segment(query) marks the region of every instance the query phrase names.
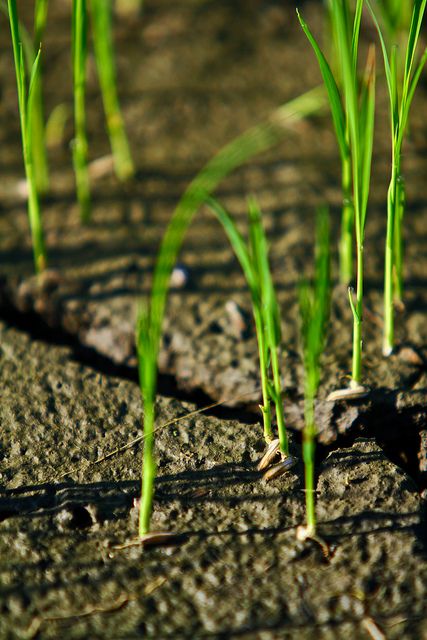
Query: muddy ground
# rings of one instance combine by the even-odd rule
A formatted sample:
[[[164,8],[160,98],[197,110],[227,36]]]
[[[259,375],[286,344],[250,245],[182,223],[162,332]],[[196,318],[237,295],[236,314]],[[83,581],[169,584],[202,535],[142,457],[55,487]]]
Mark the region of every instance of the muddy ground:
[[[427,97],[423,80],[417,100],[405,161],[409,203],[406,232],[406,311],[398,316],[398,343],[414,347],[419,357],[409,362],[406,349],[386,361],[381,356],[382,270],[388,161],[386,105],[380,83],[371,206],[366,241],[365,380],[373,389],[367,400],[355,405],[325,403],[326,395],[346,380],[351,364],[351,321],[345,289],[334,287],[331,327],[317,409],[319,432],[317,500],[321,535],[329,545],[328,558],[318,543],[299,544],[294,533],[304,518],[302,465],[268,486],[255,470],[263,447],[257,405],[259,394],[255,337],[244,279],[222,232],[207,210],[198,212],[180,257],[187,282],[172,288],[160,361],[159,425],[180,417],[179,421],[158,431],[157,449],[159,468],[153,526],[183,533],[179,546],[142,551],[139,546],[121,547],[135,537],[140,470],[142,421],[134,345],[134,316],[138,297],[147,291],[158,243],[174,208],[191,178],[223,144],[269,115],[276,107],[320,82],[317,69],[297,26],[291,2],[202,2],[148,3],[143,18],[118,16],[116,26],[120,94],[138,173],[132,182],[122,186],[108,173],[94,180],[93,222],[83,229],[79,223],[69,153],[71,122],[66,127],[62,144],[50,150],[51,190],[43,205],[51,271],[39,280],[32,275],[32,257],[24,202],[15,89],[8,40],[1,41],[0,329],[1,427],[0,452],[1,638],[231,638],[427,638],[425,537],[426,433],[427,374],[424,355],[427,342],[425,149],[427,133],[421,109]],[[252,193],[260,200],[271,242],[271,260],[283,315],[285,407],[294,455],[299,455],[299,431],[302,426],[302,370],[299,357],[296,285],[302,272],[311,269],[315,207],[326,200],[331,203],[334,229],[339,221],[339,163],[328,116],[320,114],[290,127],[281,145],[248,163],[220,185],[216,193],[244,226],[245,198]],[[45,47],[46,112],[71,100],[68,2],[52,7]],[[89,112],[92,160],[108,153],[94,64],[90,59]],[[321,31],[318,6],[304,2],[305,16]],[[225,397],[224,406],[186,418],[188,413]],[[136,439],[136,443],[102,461],[102,457]]]

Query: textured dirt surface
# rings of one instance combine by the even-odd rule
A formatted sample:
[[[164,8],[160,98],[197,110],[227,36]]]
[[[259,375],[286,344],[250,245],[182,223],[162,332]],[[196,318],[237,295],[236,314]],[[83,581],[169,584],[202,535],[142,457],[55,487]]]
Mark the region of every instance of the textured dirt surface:
[[[378,101],[380,134],[375,144],[372,195],[366,242],[365,377],[373,392],[357,405],[325,403],[326,394],[346,382],[351,363],[351,320],[346,291],[335,285],[330,330],[317,411],[320,441],[317,491],[320,533],[331,547],[328,560],[317,543],[297,543],[295,533],[305,514],[301,464],[283,479],[266,486],[254,469],[263,449],[258,416],[257,350],[248,295],[240,269],[215,219],[203,208],[197,215],[179,258],[186,282],[175,280],[168,306],[160,364],[161,373],[158,424],[182,418],[157,433],[159,473],[153,526],[186,534],[184,545],[143,551],[137,546],[115,549],[135,537],[140,473],[140,441],[103,461],[95,462],[141,435],[142,414],[135,367],[134,320],[137,299],[149,290],[151,271],[160,238],[185,187],[216,150],[280,105],[320,82],[316,67],[296,22],[293,4],[264,0],[233,2],[189,0],[171,3],[161,0],[148,6],[143,19],[118,17],[116,30],[120,96],[137,167],[135,180],[122,186],[108,172],[93,179],[93,221],[84,229],[79,223],[70,160],[71,121],[67,123],[61,145],[51,149],[52,189],[42,205],[51,268],[41,279],[35,279],[24,199],[14,79],[6,36],[0,43],[0,315],[7,321],[0,324],[0,638],[83,638],[356,638],[427,638],[426,615],[425,504],[419,494],[426,485],[427,341],[425,152],[427,133],[424,116],[425,82],[420,87],[405,157],[408,197],[406,240],[406,310],[396,318],[399,343],[415,347],[419,359],[406,349],[386,361],[381,356],[384,202],[388,177],[387,117],[380,83]],[[246,195],[257,195],[271,242],[271,261],[283,315],[283,364],[286,414],[294,453],[298,454],[302,412],[302,371],[298,351],[297,282],[311,267],[315,207],[326,200],[331,203],[335,240],[338,232],[340,171],[329,118],[319,115],[289,128],[283,143],[247,164],[220,185],[216,194],[245,228]],[[51,24],[45,44],[46,114],[60,103],[71,105],[68,3],[51,3]],[[92,160],[108,153],[94,64],[90,58],[88,102]],[[186,418],[189,411],[223,397],[228,407]],[[303,3],[305,17],[321,32],[318,9],[313,3]],[[7,26],[0,15],[0,30],[7,34]]]
[[[95,465],[95,461],[141,434],[141,412],[138,385],[101,374],[74,361],[68,348],[48,347],[2,324],[0,364],[2,395],[1,407],[0,578],[1,638],[129,638],[145,636],[154,638],[297,637],[369,637],[367,626],[383,630],[387,638],[421,638],[427,632],[425,617],[427,565],[422,544],[425,534],[424,505],[412,480],[385,456],[373,439],[357,440],[352,446],[332,451],[320,466],[317,490],[319,534],[329,543],[329,559],[316,542],[297,543],[296,527],[304,521],[302,468],[299,464],[289,475],[266,485],[254,467],[263,446],[260,426],[199,415],[186,417],[194,407],[171,399],[158,398],[158,424],[180,417],[179,421],[158,431],[157,446],[159,466],[153,526],[185,534],[182,545],[143,551],[139,546],[119,547],[135,539],[137,512],[135,501],[139,492],[140,443]]]

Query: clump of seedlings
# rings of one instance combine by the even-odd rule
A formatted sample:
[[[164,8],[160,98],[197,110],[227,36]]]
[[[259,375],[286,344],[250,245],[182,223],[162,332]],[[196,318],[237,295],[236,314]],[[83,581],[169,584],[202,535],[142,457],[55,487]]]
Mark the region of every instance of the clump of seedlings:
[[[15,69],[16,75],[23,155],[26,176],[28,188],[28,214],[31,232],[35,269],[38,274],[47,267],[47,259],[39,201],[35,167],[35,156],[33,127],[35,122],[32,116],[34,111],[40,72],[40,62],[41,48],[32,62],[29,82],[27,78],[24,56],[24,49],[21,36],[16,4],[16,0],[8,0],[8,11],[12,42]]]
[[[328,95],[336,134],[340,149],[349,147],[351,160],[352,195],[356,244],[357,268],[355,301],[353,298],[353,290],[349,287],[349,300],[353,316],[353,354],[351,388],[351,395],[364,395],[367,391],[362,385],[362,338],[363,314],[364,239],[371,172],[371,165],[374,130],[375,96],[375,51],[372,46],[369,50],[365,71],[360,80],[358,73],[358,49],[363,0],[357,0],[355,10],[351,11],[348,0],[331,0],[331,18],[341,64],[341,92],[328,62],[308,26],[298,12],[299,21],[315,53]],[[343,397],[348,397],[348,390],[343,390]],[[334,399],[339,399],[337,392]]]
[[[263,416],[264,438],[267,444],[267,450],[259,465],[259,470],[264,470],[277,460],[277,454],[280,453],[281,460],[266,472],[266,479],[275,478],[294,466],[296,460],[290,455],[283,408],[282,390],[279,357],[281,334],[279,309],[269,265],[267,241],[259,207],[254,198],[248,201],[248,215],[249,235],[248,244],[243,238],[230,214],[215,200],[211,198],[207,202],[219,220],[231,244],[244,273],[250,292],[257,337],[261,384],[263,403],[260,407]],[[273,438],[271,407],[274,403],[279,438]]]
[[[311,285],[306,279],[301,282],[299,289],[299,302],[301,349],[305,376],[304,381],[304,422],[302,450],[304,464],[306,515],[306,525],[299,528],[297,534],[300,539],[314,538],[316,534],[315,489],[315,455],[316,435],[317,431],[315,421],[315,400],[319,386],[321,373],[320,360],[324,349],[330,308],[330,241],[328,208],[324,207],[319,209],[317,219],[314,280]]]
[[[142,492],[140,504],[139,537],[143,543],[157,537],[158,532],[149,535],[152,510],[156,470],[154,448],[155,400],[158,372],[157,365],[162,329],[170,278],[186,233],[196,212],[222,180],[234,170],[255,155],[269,148],[282,138],[287,126],[320,109],[324,104],[324,98],[316,88],[282,106],[265,122],[252,128],[224,147],[201,171],[190,184],[178,204],[163,237],[158,255],[154,272],[150,298],[148,303],[140,305],[137,321],[136,338],[139,368],[139,376],[144,416],[144,450],[142,470]],[[276,438],[271,455],[271,461],[276,459],[278,447]],[[283,452],[287,451],[287,442],[286,431],[282,431]],[[269,433],[268,425],[264,433]]]
[[[407,129],[410,109],[421,74],[427,59],[427,47],[416,62],[417,51],[422,23],[426,6],[426,0],[419,0],[414,3],[404,56],[394,42],[391,46],[387,46],[386,39],[377,17],[368,0],[368,5],[380,38],[390,106],[392,163],[390,182],[387,197],[387,227],[385,249],[384,310],[384,325],[383,352],[386,356],[392,354],[394,347],[394,303],[402,307],[403,301],[403,259],[402,232],[406,201],[404,180],[401,172],[402,160],[402,149]]]

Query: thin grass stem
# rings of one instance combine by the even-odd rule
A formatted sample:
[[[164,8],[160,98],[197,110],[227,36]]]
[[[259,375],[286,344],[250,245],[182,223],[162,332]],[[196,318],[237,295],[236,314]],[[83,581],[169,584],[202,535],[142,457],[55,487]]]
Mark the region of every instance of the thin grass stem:
[[[126,180],[134,176],[134,166],[126,133],[117,93],[112,30],[112,5],[111,0],[91,0],[94,49],[101,89],[109,136],[113,154],[116,174],[119,179]]]
[[[88,167],[88,144],[86,128],[86,110],[85,106],[86,92],[86,70],[87,48],[87,11],[86,0],[73,0],[72,34],[73,48],[73,72],[74,94],[74,116],[75,136],[72,147],[77,195],[80,207],[80,218],[83,223],[90,222],[91,204],[90,185]]]
[[[18,93],[18,103],[20,119],[22,144],[24,164],[28,188],[28,213],[32,239],[35,269],[37,274],[47,267],[47,261],[42,223],[33,160],[33,151],[32,120],[30,116],[34,103],[34,88],[40,69],[40,49],[34,60],[31,71],[31,75],[28,88],[26,78],[23,48],[20,37],[16,0],[8,0],[8,9]]]

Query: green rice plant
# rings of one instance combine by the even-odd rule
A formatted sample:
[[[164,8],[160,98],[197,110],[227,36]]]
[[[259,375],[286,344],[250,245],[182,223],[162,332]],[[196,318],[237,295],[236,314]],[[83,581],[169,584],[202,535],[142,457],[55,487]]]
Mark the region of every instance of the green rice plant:
[[[314,281],[311,285],[307,280],[303,280],[299,287],[299,302],[301,346],[305,377],[304,382],[304,390],[305,402],[304,406],[305,424],[303,432],[303,443],[302,447],[305,477],[306,523],[304,537],[315,537],[316,527],[314,472],[316,437],[316,429],[314,411],[314,405],[320,381],[320,361],[324,348],[330,308],[330,248],[329,215],[327,207],[323,207],[318,210],[317,220]]]
[[[30,116],[32,120],[32,141],[34,168],[36,183],[39,194],[43,194],[47,192],[49,188],[49,174],[45,135],[45,129],[44,110],[42,88],[42,68],[37,75],[33,89],[34,94],[33,99],[33,108]],[[27,68],[29,72],[42,42],[45,30],[47,20],[48,4],[48,0],[36,0],[34,12],[34,36],[32,46],[27,55]]]
[[[238,230],[236,224],[230,215],[216,200],[209,198],[207,203],[220,222],[230,242],[244,273],[250,291],[258,344],[261,384],[263,403],[260,407],[263,415],[264,437],[268,445],[273,440],[271,420],[271,403],[274,401],[281,453],[283,458],[289,457],[289,449],[284,417],[278,352],[280,345],[281,337],[279,309],[269,266],[267,241],[259,207],[254,198],[249,199],[248,206],[249,240],[247,244]]]
[[[357,271],[356,300],[353,301],[352,290],[349,290],[349,299],[353,315],[353,344],[352,387],[357,388],[361,386],[362,372],[363,285],[364,237],[370,182],[374,126],[375,100],[375,51],[372,46],[369,51],[365,72],[360,82],[358,76],[358,47],[363,0],[357,0],[353,13],[347,0],[332,0],[331,12],[342,68],[342,89],[340,93],[337,82],[325,57],[309,28],[298,12],[299,21],[315,53],[328,95],[336,134],[340,149],[349,144],[351,161],[352,195],[356,243]]]
[[[353,278],[354,271],[353,260],[354,226],[354,215],[352,191],[351,153],[349,140],[348,119],[345,120],[345,136],[337,135],[338,146],[341,163],[341,185],[342,197],[341,226],[339,244],[339,272],[340,282],[345,285],[349,285]],[[329,49],[328,53],[332,62],[331,67],[336,78],[338,88],[342,86],[343,70],[343,61],[340,55],[338,36],[333,11],[333,0],[326,0],[327,14],[327,32],[324,45]]]
[[[32,240],[35,268],[36,272],[42,271],[47,266],[47,261],[37,188],[34,167],[34,156],[32,128],[33,122],[31,117],[34,107],[34,88],[37,82],[40,71],[40,57],[41,51],[40,48],[33,62],[29,81],[27,84],[23,47],[21,40],[16,3],[16,0],[8,0],[8,10],[16,75],[23,155],[26,177],[28,185],[28,211]]]
[[[117,177],[122,180],[126,180],[132,177],[134,173],[134,167],[126,134],[117,94],[112,29],[112,0],[91,0],[93,38],[96,61],[100,83],[105,114],[107,122],[107,127],[113,154],[115,170]]]
[[[157,348],[156,337],[152,329],[148,305],[140,304],[137,321],[137,347],[139,371],[139,379],[144,411],[143,417],[144,421],[144,441],[141,488],[141,496],[139,516],[139,537],[143,538],[150,530],[150,525],[154,492],[154,486],[156,474],[156,465],[154,451],[155,398],[157,382]]]
[[[410,109],[419,79],[427,59],[427,47],[417,61],[417,51],[427,0],[415,0],[404,55],[403,74],[400,81],[398,72],[400,52],[396,46],[388,47],[377,17],[368,0],[366,0],[379,35],[383,56],[390,106],[392,151],[392,167],[387,199],[387,226],[385,256],[384,309],[384,326],[383,349],[384,355],[390,355],[394,347],[394,301],[402,305],[403,291],[403,264],[402,231],[406,201],[404,181],[402,175],[402,149],[407,129]]]
[[[88,145],[86,129],[86,112],[85,107],[86,85],[87,34],[87,13],[86,0],[73,0],[72,15],[72,40],[73,62],[74,106],[74,116],[75,136],[72,147],[73,153],[73,160],[76,182],[77,197],[80,205],[80,215],[82,223],[86,223],[90,220],[91,204],[90,185],[88,167]]]
[[[32,88],[32,108],[29,116],[31,120],[33,167],[34,178],[38,193],[41,195],[47,192],[49,187],[49,175],[46,146],[41,69],[39,69]],[[23,48],[24,59],[26,67],[26,73],[30,76],[38,52],[41,47],[46,21],[48,4],[48,0],[37,0],[35,4],[34,19],[34,34],[32,38],[22,22],[18,21],[18,28],[20,40]],[[9,13],[7,0],[0,0],[0,10],[8,17]],[[37,64],[41,65],[41,61]]]
[[[156,469],[154,459],[154,441],[153,428],[155,417],[155,399],[157,384],[157,364],[162,327],[171,272],[176,261],[187,230],[196,212],[221,181],[235,169],[257,154],[270,148],[281,140],[289,125],[321,109],[325,103],[323,92],[317,88],[306,93],[276,110],[269,119],[245,132],[222,149],[218,153],[200,172],[190,184],[179,202],[163,237],[155,268],[150,298],[147,303],[140,306],[137,323],[137,343],[141,390],[144,413],[144,431],[148,436],[148,445],[144,453],[144,459],[149,464],[143,465],[142,480],[143,495],[141,500],[139,533],[141,538],[149,531]]]

